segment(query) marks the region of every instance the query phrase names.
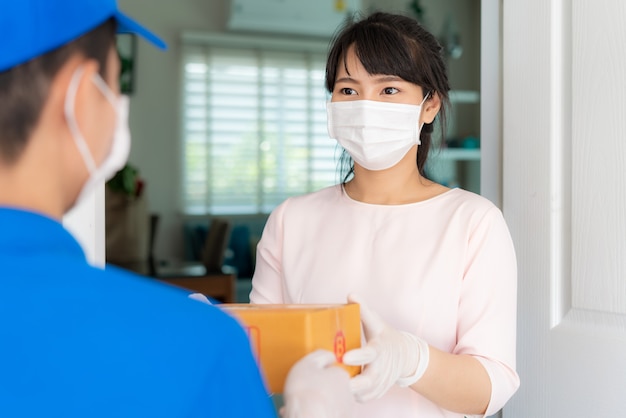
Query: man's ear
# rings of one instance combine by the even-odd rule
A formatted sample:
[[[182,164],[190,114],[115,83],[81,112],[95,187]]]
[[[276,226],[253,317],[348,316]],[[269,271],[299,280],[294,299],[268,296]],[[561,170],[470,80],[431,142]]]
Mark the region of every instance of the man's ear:
[[[94,60],[87,60],[77,55],[66,61],[52,80],[50,85],[49,94],[45,104],[55,110],[55,117],[60,125],[65,125],[65,104],[69,88],[80,67],[82,73],[81,77],[73,82],[77,82],[74,109],[77,119],[80,118],[79,114],[84,107],[85,100],[97,93],[93,91],[94,87],[91,78],[98,70],[99,64]]]
[[[422,111],[421,122],[429,124],[433,122],[441,107],[441,100],[437,92],[432,92],[430,96],[426,100],[422,106],[423,110]]]
[[[77,54],[66,61],[57,73],[51,82],[48,96],[44,109],[45,124],[48,135],[49,145],[58,152],[58,161],[66,167],[65,172],[68,179],[83,179],[88,173],[88,169],[85,165],[66,116],[65,108],[72,83],[76,83],[72,118],[85,141],[87,141],[88,150],[94,160],[98,161],[99,153],[92,143],[101,129],[97,121],[103,117],[103,105],[98,103],[105,100],[91,79],[98,70],[98,63],[94,60],[89,60]]]
[[[91,124],[97,119],[99,115],[92,114],[94,110],[99,109],[98,104],[103,98],[101,93],[93,81],[93,79],[98,73],[99,64],[94,60],[84,60],[75,71],[82,71],[78,79],[73,82],[77,82],[74,109],[74,114],[81,130],[88,127],[83,124]]]

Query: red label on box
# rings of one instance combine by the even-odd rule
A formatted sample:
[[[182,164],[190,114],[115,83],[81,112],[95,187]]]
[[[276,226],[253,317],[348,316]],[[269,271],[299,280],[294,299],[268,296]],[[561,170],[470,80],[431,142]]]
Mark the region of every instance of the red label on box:
[[[334,351],[336,358],[339,363],[342,363],[343,357],[346,351],[346,339],[342,331],[341,330],[336,333],[334,341]]]

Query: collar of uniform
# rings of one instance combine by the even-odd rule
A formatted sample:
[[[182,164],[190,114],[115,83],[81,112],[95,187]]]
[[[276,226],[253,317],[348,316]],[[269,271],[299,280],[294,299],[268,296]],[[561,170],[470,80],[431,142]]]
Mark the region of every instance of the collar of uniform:
[[[54,253],[67,255],[85,260],[84,251],[76,240],[63,226],[60,222],[42,214],[20,209],[0,207],[0,254],[8,254],[12,253],[23,255],[30,253]]]

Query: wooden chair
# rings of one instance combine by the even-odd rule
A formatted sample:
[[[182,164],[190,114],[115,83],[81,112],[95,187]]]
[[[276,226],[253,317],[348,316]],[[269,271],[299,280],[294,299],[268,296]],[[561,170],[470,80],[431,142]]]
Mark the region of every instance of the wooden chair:
[[[224,303],[234,303],[236,299],[236,271],[232,268],[227,268],[222,265],[230,236],[231,224],[230,220],[214,217],[211,221],[202,251],[200,263],[181,263],[158,268],[156,276],[158,280],[200,293]]]
[[[201,256],[202,263],[206,269],[207,273],[221,272],[223,264],[226,249],[229,241],[232,224],[229,220],[222,218],[215,217],[212,218],[204,245]]]

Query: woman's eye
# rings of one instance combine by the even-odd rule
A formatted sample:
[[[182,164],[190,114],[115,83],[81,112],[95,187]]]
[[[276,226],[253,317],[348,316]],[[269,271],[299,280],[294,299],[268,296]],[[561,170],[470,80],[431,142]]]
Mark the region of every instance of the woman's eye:
[[[342,94],[347,95],[353,95],[357,94],[355,90],[354,89],[345,87],[340,90]]]
[[[398,89],[397,89],[393,87],[388,87],[383,89],[383,93],[386,95],[392,95],[398,93]]]

